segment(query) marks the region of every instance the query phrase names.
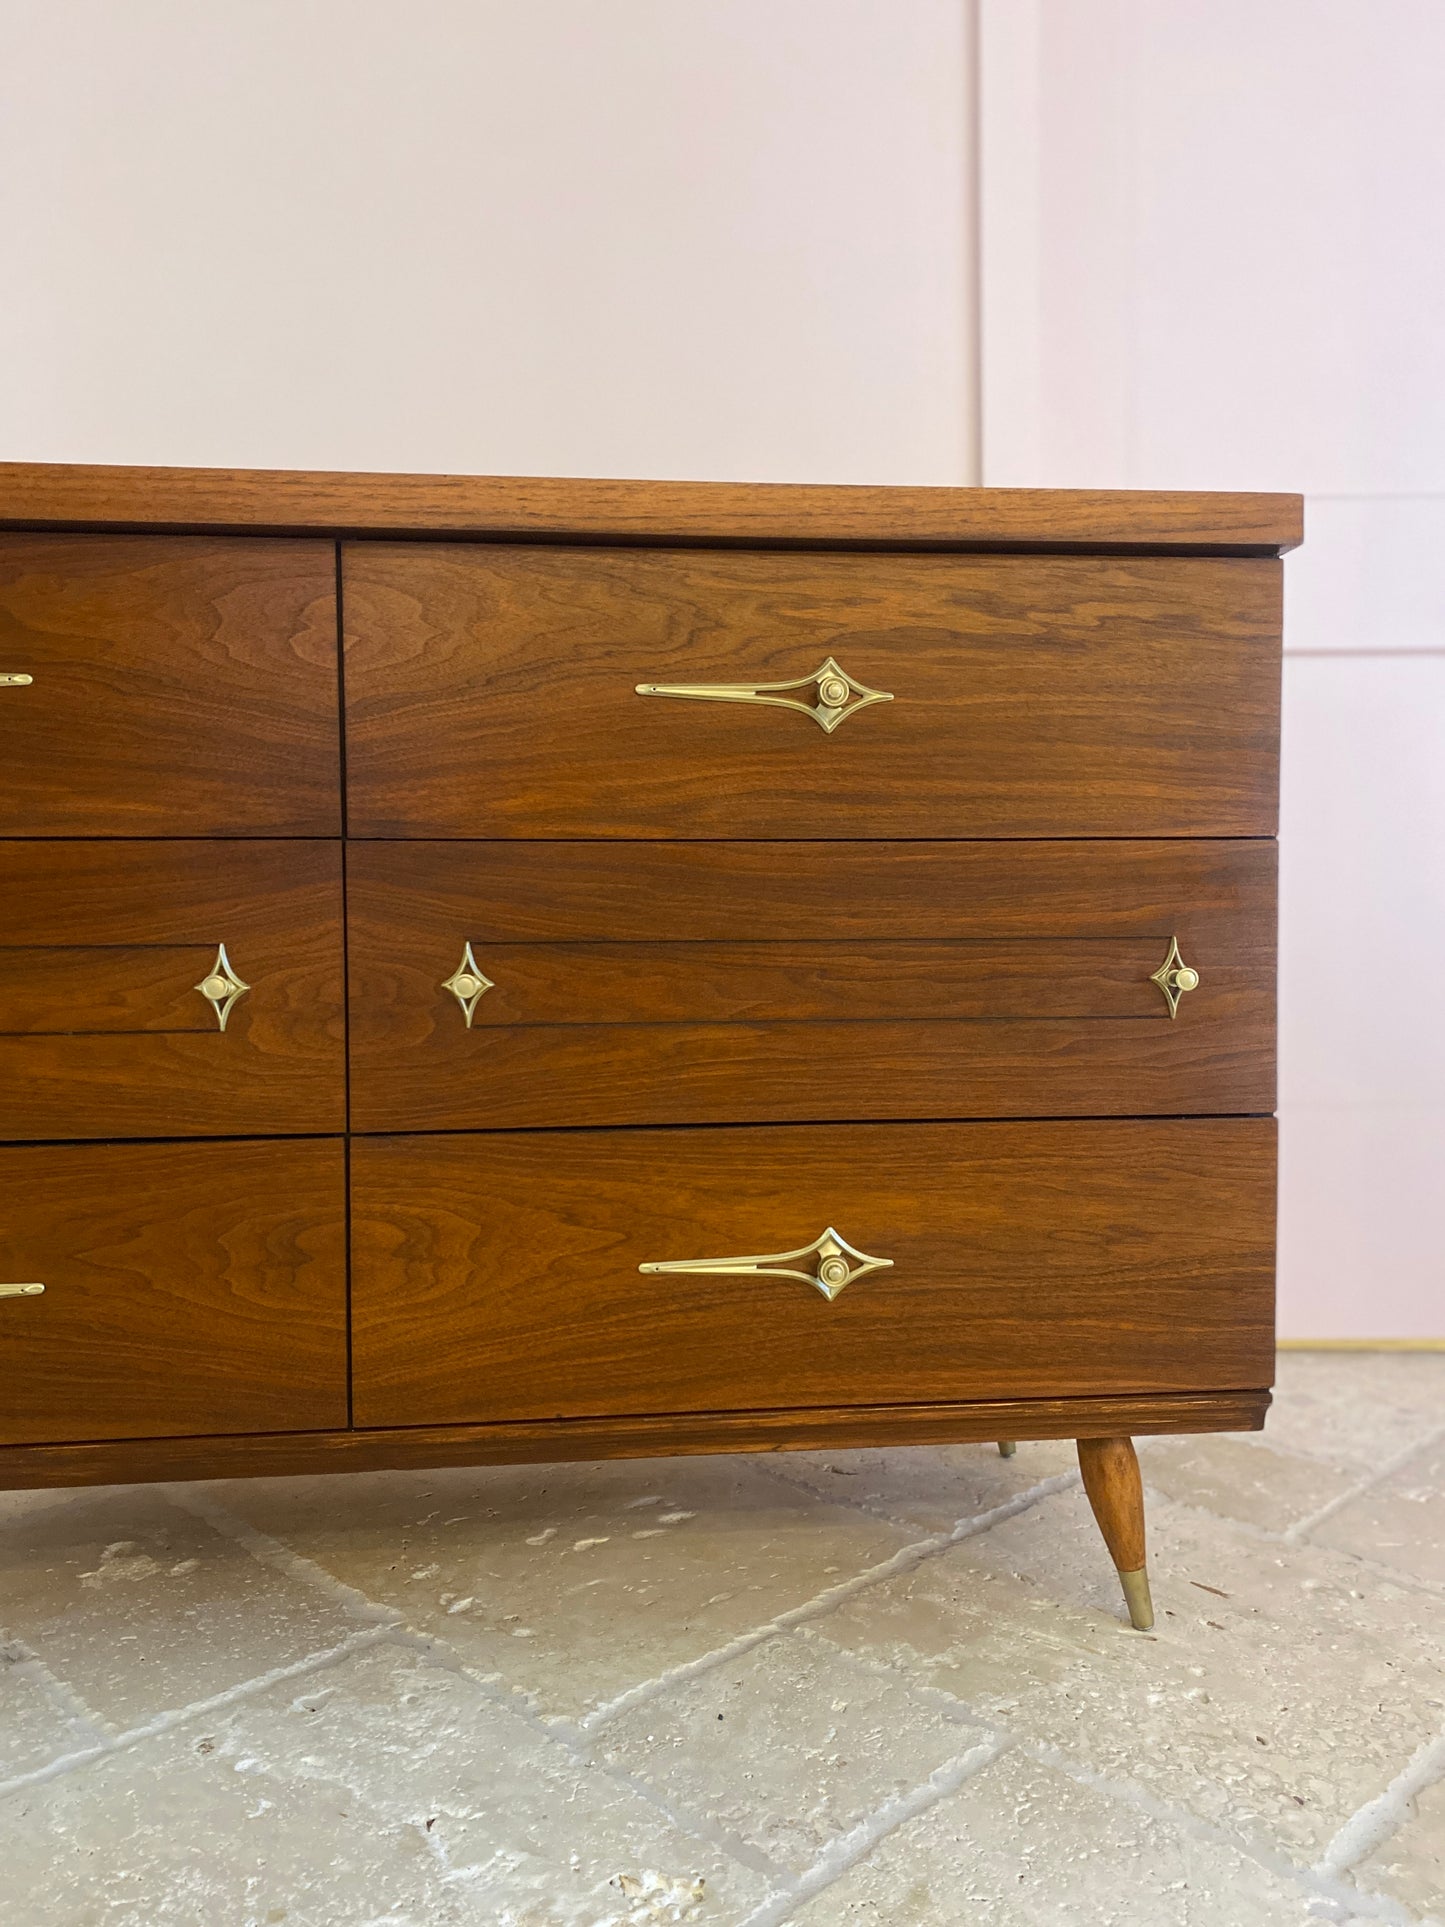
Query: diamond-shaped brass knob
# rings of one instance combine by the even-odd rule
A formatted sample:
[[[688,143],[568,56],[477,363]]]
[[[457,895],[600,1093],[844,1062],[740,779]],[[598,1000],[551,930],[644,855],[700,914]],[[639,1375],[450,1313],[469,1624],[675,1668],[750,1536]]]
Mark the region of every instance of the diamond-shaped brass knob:
[[[1172,936],[1169,953],[1159,970],[1151,974],[1150,980],[1157,984],[1165,998],[1171,1019],[1176,1017],[1180,996],[1195,989],[1200,981],[1199,973],[1182,961],[1177,938]]]
[[[476,963],[470,941],[464,943],[462,962],[458,968],[441,986],[455,996],[463,1012],[466,1028],[471,1028],[476,1005],[488,989],[495,987],[493,981],[486,978]]]
[[[218,946],[217,960],[211,971],[194,988],[212,1005],[218,1020],[219,1030],[225,1031],[230,1013],[236,1002],[252,988],[236,974],[229,961],[224,943]]]

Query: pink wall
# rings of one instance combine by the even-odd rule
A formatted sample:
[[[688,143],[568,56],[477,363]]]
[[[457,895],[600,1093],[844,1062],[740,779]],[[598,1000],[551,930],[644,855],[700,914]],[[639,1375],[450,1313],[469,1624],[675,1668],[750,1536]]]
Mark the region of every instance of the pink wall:
[[[967,16],[950,0],[337,0],[3,0],[0,117],[5,299],[0,304],[0,451],[17,459],[758,479],[961,482],[970,479],[973,326]]]

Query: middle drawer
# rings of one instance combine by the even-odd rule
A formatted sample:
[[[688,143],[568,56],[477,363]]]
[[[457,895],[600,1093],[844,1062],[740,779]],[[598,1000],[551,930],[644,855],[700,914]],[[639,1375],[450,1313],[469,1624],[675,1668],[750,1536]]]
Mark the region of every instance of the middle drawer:
[[[1275,845],[1267,840],[1021,843],[358,843],[349,854],[352,1126],[362,1132],[555,1126],[1271,1111],[1273,1107]]]
[[[341,845],[332,840],[0,840],[0,1140],[331,1134],[345,1129],[345,1097]]]

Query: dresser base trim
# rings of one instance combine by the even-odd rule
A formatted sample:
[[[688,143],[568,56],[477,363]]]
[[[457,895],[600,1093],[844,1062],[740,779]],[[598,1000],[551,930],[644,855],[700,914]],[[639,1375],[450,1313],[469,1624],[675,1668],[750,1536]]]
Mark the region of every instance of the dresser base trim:
[[[134,1440],[0,1447],[0,1489],[472,1465],[702,1454],[851,1448],[1262,1429],[1271,1394],[1264,1389],[1212,1393],[992,1401],[975,1403],[696,1414]]]

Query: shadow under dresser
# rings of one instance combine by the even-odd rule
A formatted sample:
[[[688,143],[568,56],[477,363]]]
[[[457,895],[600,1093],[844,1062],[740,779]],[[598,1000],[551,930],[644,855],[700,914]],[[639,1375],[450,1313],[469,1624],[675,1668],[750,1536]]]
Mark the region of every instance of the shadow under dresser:
[[[1056,1437],[1078,1439],[1082,1476],[1137,1627],[1151,1623],[1135,1434],[1258,1428],[1273,1371],[1275,857],[1281,561],[1301,533],[1298,497],[475,479],[6,465],[0,477],[0,1483],[14,1486],[613,1456]]]

